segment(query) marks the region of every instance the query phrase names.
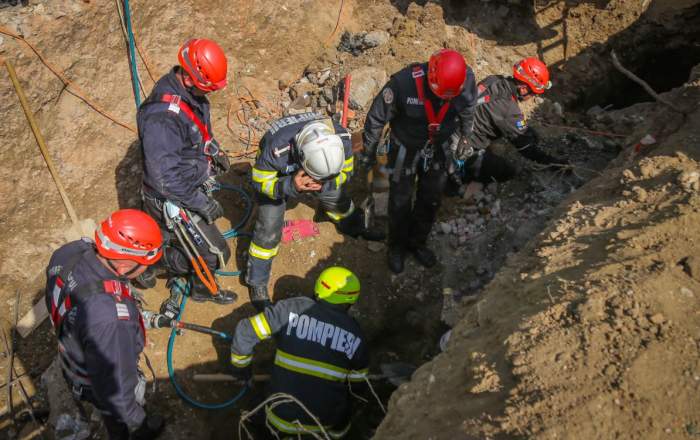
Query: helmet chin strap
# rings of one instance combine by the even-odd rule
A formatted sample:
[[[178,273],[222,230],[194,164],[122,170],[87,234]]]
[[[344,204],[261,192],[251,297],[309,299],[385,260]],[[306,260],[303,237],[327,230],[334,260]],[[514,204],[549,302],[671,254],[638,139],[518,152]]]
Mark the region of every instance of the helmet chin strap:
[[[110,259],[106,259],[106,261],[109,266],[113,272],[117,275],[120,280],[124,281],[128,281],[129,280],[128,276],[134,273],[141,268],[142,264],[137,264],[136,266],[125,273],[124,274],[120,274],[118,270],[114,265]]]
[[[531,94],[531,92],[528,86],[524,84],[520,83],[518,85],[517,83],[518,96],[518,100],[523,100],[523,99]]]

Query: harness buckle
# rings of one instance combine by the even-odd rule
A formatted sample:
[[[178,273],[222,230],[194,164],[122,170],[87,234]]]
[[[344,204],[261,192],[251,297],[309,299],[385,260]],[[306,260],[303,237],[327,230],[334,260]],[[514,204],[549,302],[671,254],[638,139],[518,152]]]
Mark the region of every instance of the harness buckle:
[[[206,140],[204,143],[203,151],[204,155],[208,156],[213,157],[218,155],[220,151],[220,147],[219,147],[217,142],[215,142],[213,138],[212,139]]]
[[[426,172],[429,168],[431,163],[434,156],[434,147],[431,141],[428,141],[420,151],[420,155],[423,161],[423,171]]]

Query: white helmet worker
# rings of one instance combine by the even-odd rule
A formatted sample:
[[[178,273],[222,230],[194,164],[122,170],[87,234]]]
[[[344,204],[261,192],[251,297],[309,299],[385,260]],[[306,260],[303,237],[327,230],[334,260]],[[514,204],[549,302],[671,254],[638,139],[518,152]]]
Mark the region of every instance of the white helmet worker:
[[[319,181],[332,177],[340,173],[345,160],[343,143],[340,136],[336,135],[332,126],[332,122],[324,123],[326,122],[318,120],[310,122],[304,126],[302,130],[296,135],[295,139],[302,168],[312,178]]]

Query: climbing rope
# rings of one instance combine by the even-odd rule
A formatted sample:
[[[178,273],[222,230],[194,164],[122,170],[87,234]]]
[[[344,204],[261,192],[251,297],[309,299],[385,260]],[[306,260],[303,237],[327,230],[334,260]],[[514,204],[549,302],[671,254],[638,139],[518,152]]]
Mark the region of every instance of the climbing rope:
[[[284,393],[276,393],[271,395],[258,405],[252,411],[243,412],[239,420],[238,438],[243,439],[242,433],[245,432],[248,439],[254,440],[254,438],[248,430],[245,424],[250,418],[269,404],[270,411],[281,404],[296,403],[314,422],[318,426],[323,437],[314,432],[307,429],[297,420],[292,422],[303,432],[310,435],[319,440],[331,440],[325,429],[316,416],[300,401],[292,395]],[[266,421],[267,428],[274,437],[279,440],[280,438],[275,429]]]
[[[115,0],[117,10],[119,17],[120,24],[125,41],[127,45],[127,51],[129,47],[129,35],[125,21],[123,9],[122,5],[121,0]],[[140,93],[143,94],[143,97],[146,98],[145,88],[142,81],[140,74],[139,75],[137,71],[137,78],[140,88]]]
[[[124,12],[124,19],[126,26],[128,37],[129,54],[132,80],[132,84],[134,92],[136,107],[139,108],[141,104],[140,90],[139,85],[139,79],[136,61],[136,52],[133,32],[132,30],[131,15],[130,11],[129,0],[123,0]]]

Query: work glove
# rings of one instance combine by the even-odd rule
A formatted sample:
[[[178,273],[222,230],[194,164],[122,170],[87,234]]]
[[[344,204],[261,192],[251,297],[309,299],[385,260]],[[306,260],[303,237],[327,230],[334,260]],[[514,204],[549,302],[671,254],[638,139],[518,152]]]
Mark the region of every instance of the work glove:
[[[218,174],[222,174],[226,172],[230,169],[230,163],[227,155],[225,151],[220,147],[218,143],[215,139],[211,139],[205,147],[205,154],[211,158],[214,167],[214,171]]]
[[[222,207],[220,203],[215,199],[210,197],[207,203],[203,208],[196,210],[208,224],[212,224],[217,219],[223,216],[224,212]]]
[[[230,162],[228,156],[224,150],[220,150],[218,154],[211,156],[218,175],[226,173],[230,168]]]
[[[165,419],[161,416],[157,414],[147,415],[142,423],[135,431],[131,433],[130,440],[150,440],[155,438],[163,431],[165,424]]]
[[[357,161],[358,167],[364,171],[370,170],[376,163],[376,155],[373,154],[371,155],[363,151],[357,155]]]
[[[464,161],[473,155],[475,151],[473,147],[469,145],[468,139],[462,136],[457,143],[454,152],[455,160],[460,161]]]
[[[231,376],[244,383],[248,383],[252,378],[252,368],[250,365],[246,367],[240,368],[230,364],[229,371]]]

